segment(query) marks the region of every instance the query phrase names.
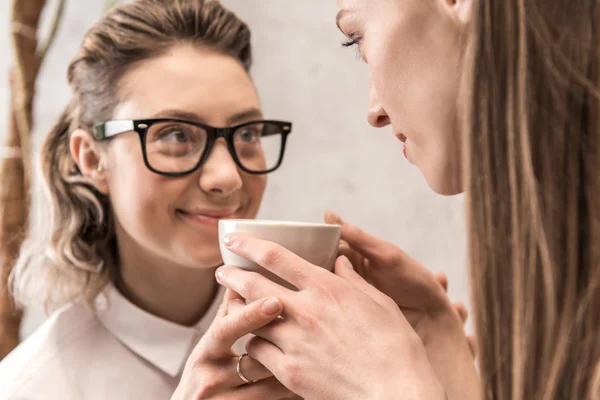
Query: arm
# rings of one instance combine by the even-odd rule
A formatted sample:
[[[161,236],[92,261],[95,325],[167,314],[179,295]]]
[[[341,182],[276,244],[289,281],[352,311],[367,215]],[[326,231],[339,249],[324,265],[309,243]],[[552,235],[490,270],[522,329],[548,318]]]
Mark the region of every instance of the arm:
[[[378,289],[394,300],[424,344],[428,357],[450,400],[457,399],[480,399],[480,386],[474,363],[474,344],[467,339],[464,333],[462,318],[466,319],[466,310],[460,306],[456,308],[451,303],[440,280],[421,264],[393,244],[372,236],[353,225],[343,221],[332,213],[328,213],[325,218],[326,222],[341,225],[343,241],[339,251],[352,261],[360,275]]]

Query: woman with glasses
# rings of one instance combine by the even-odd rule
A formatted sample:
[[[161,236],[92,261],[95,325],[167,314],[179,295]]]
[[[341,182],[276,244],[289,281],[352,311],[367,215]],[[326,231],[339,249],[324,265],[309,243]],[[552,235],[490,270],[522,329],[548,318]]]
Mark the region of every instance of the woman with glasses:
[[[48,309],[56,310],[43,326],[0,363],[0,399],[167,399],[173,394],[189,354],[201,337],[205,337],[195,367],[206,384],[205,396],[216,394],[238,399],[287,398],[292,394],[258,363],[248,358],[242,359],[243,373],[238,375],[239,355],[231,351],[234,341],[274,320],[282,309],[280,301],[268,299],[231,312],[219,307],[223,293],[214,280],[214,270],[221,263],[216,226],[220,218],[255,218],[266,186],[266,175],[281,166],[291,123],[264,119],[257,94],[248,72],[251,64],[250,31],[246,25],[217,2],[196,0],[136,0],[111,10],[89,30],[67,72],[74,96],[43,145],[41,165],[47,198],[40,213],[48,230],[32,230],[15,268],[12,283],[16,297],[23,302],[41,300]],[[244,386],[246,376],[258,382]]]

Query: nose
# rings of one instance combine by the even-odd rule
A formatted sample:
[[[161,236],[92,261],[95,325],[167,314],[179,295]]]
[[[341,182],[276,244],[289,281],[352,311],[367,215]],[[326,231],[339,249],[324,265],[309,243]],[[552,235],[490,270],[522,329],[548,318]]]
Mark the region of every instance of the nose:
[[[203,191],[211,195],[221,198],[226,198],[242,188],[242,179],[237,166],[234,161],[223,139],[219,139],[214,145],[208,157],[202,166],[199,181],[200,186]]]
[[[381,128],[389,125],[391,121],[388,115],[382,105],[380,101],[377,93],[373,85],[370,83],[370,101],[369,108],[367,114],[367,119],[370,125],[377,128]]]

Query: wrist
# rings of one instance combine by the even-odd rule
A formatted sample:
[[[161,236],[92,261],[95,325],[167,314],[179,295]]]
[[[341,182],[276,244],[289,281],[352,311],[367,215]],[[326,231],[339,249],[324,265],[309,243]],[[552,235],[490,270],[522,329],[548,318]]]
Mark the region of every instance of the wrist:
[[[426,350],[418,336],[413,334],[414,338],[411,345],[414,349],[407,351],[391,351],[382,358],[376,371],[366,378],[367,385],[362,388],[362,393],[356,393],[355,399],[381,400],[408,399],[448,400],[444,384],[437,375],[427,355]]]
[[[423,332],[421,336],[429,359],[435,371],[436,375],[441,382],[447,395],[448,400],[461,399],[469,400],[481,398],[479,378],[475,366],[475,361],[470,349],[462,324],[459,318],[449,306],[447,310],[439,310],[424,321],[425,326],[420,327]]]

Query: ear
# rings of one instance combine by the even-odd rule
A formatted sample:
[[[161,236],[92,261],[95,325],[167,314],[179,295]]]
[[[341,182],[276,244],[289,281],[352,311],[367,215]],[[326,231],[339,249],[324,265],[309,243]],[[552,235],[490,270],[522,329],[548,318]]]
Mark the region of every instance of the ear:
[[[98,145],[90,133],[82,129],[78,129],[70,135],[70,151],[81,173],[84,177],[89,178],[91,182],[98,191],[106,195],[109,193],[109,188],[106,174],[105,161],[98,149]]]
[[[471,13],[473,5],[473,0],[440,0],[445,4],[443,4],[453,15],[453,16],[463,23],[468,23],[471,18]]]

